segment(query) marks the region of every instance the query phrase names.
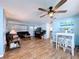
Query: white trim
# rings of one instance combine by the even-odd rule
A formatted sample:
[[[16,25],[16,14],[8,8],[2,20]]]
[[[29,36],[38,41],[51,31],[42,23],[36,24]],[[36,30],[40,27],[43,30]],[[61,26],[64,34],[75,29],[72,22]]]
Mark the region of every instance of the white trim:
[[[1,58],[5,55],[3,53],[1,56],[0,54],[0,58]]]

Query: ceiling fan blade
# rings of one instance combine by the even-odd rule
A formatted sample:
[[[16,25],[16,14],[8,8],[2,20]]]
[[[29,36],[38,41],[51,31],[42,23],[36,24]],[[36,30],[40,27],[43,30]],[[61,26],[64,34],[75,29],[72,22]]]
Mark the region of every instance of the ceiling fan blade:
[[[64,4],[67,0],[62,0],[55,6],[54,10],[58,9],[60,6]]]
[[[64,13],[68,11],[66,10],[62,10],[58,11],[55,11],[55,13]]]
[[[39,17],[41,18],[45,16],[49,14],[45,14],[41,16]]]
[[[48,12],[48,10],[42,8],[38,8],[38,10]]]

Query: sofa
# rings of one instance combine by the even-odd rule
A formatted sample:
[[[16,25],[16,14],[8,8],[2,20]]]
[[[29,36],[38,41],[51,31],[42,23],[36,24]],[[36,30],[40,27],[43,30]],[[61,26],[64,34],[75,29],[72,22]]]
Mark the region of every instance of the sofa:
[[[21,38],[30,38],[30,33],[27,31],[19,31],[21,32],[17,32],[18,36]]]

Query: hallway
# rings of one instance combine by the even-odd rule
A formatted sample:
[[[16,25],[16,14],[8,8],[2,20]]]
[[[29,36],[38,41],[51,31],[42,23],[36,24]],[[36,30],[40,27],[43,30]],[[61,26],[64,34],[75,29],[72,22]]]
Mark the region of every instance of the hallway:
[[[26,40],[22,40],[21,44],[21,48],[19,48],[9,51],[5,53],[4,59],[70,59],[72,58],[71,57],[69,53],[64,53],[62,49],[56,50],[54,46],[53,48],[53,46],[50,42],[49,40],[38,39],[34,39],[30,40],[24,39]],[[79,59],[79,54],[78,54],[76,55],[71,59],[78,59]]]

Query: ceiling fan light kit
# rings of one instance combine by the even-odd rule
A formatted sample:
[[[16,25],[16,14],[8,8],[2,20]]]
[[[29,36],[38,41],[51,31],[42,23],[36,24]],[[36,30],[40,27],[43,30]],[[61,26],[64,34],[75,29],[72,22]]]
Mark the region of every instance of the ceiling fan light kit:
[[[47,15],[50,17],[54,16],[53,15],[53,12],[52,12]]]
[[[67,0],[60,0],[60,2],[58,2],[58,3],[55,7],[51,6],[50,5],[49,10],[44,9],[42,8],[38,8],[38,10],[45,12],[47,12],[47,14],[40,16],[43,17],[47,15],[52,18],[53,17],[55,13],[66,13],[68,11],[66,10],[57,10],[58,8],[64,4]]]

